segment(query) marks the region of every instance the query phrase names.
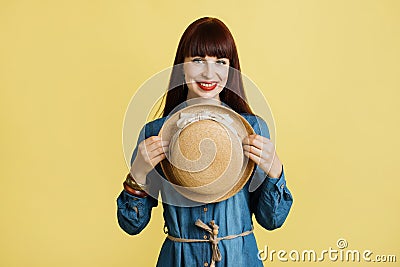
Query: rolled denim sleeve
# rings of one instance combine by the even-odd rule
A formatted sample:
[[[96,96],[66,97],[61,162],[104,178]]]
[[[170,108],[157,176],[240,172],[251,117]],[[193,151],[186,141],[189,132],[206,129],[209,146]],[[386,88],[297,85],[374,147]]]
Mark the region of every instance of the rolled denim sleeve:
[[[293,197],[286,185],[285,174],[283,168],[279,178],[271,178],[266,175],[267,174],[257,166],[252,179],[254,179],[254,184],[260,184],[255,191],[251,193],[251,207],[257,221],[261,226],[268,230],[272,230],[281,227],[287,218],[293,202]],[[265,137],[270,138],[269,130],[265,121],[261,117],[256,117],[256,122],[253,126],[256,133]]]
[[[255,217],[258,223],[263,227],[268,230],[273,230],[282,226],[286,219],[288,215],[291,208],[293,202],[293,198],[291,193],[286,185],[285,175],[283,169],[280,178],[272,178],[266,177],[264,181],[259,188],[255,191],[253,196],[255,204],[254,211]]]
[[[136,197],[123,190],[120,194],[117,199],[117,216],[118,222],[121,228],[127,233],[131,235],[135,235],[141,232],[146,226],[150,222],[152,208],[157,206],[158,201],[150,196],[144,197],[142,198]]]

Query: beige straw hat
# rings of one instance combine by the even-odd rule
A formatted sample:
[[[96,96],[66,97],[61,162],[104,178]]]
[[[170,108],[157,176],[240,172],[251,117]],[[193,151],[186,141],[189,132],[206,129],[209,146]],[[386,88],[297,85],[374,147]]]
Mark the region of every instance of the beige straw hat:
[[[250,177],[255,166],[254,162],[243,155],[242,141],[246,136],[255,133],[250,124],[240,115],[228,107],[210,100],[203,100],[204,101],[189,105],[173,114],[166,120],[158,135],[164,140],[170,141],[167,157],[160,164],[166,177],[173,185],[178,192],[187,198],[198,202],[209,203],[222,201],[232,196],[241,190]]]

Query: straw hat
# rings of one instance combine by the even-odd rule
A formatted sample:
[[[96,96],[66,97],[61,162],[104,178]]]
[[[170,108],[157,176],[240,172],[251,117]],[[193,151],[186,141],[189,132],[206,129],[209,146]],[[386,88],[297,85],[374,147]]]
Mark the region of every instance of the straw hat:
[[[204,100],[185,107],[173,114],[166,120],[159,133],[162,139],[170,141],[168,157],[161,162],[162,169],[166,177],[173,185],[178,192],[187,198],[198,202],[209,203],[222,201],[232,196],[241,190],[250,177],[255,166],[254,162],[243,155],[242,141],[246,136],[255,133],[250,124],[241,116],[230,108],[212,100]]]

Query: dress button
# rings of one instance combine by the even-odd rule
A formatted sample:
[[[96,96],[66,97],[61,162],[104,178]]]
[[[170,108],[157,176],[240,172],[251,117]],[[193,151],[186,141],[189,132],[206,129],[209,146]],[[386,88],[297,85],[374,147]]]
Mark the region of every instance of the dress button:
[[[206,266],[208,266],[208,262],[204,262],[204,266],[208,267]]]
[[[206,241],[208,239],[207,235],[204,235],[203,237]]]
[[[280,186],[282,190],[284,188],[284,184],[283,184]]]
[[[208,208],[207,210],[207,207],[204,207],[203,211],[206,212],[207,212]]]

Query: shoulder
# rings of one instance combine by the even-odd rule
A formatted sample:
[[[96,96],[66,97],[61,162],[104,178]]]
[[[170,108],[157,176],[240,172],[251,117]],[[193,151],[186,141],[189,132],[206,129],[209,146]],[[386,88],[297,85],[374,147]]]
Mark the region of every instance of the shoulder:
[[[144,139],[145,139],[151,136],[158,135],[160,130],[166,119],[167,118],[163,117],[146,123],[141,130],[140,135]]]
[[[261,135],[268,138],[270,137],[268,126],[266,122],[265,122],[263,118],[257,115],[250,114],[246,113],[240,113],[241,116],[247,120],[254,130],[256,134]]]

